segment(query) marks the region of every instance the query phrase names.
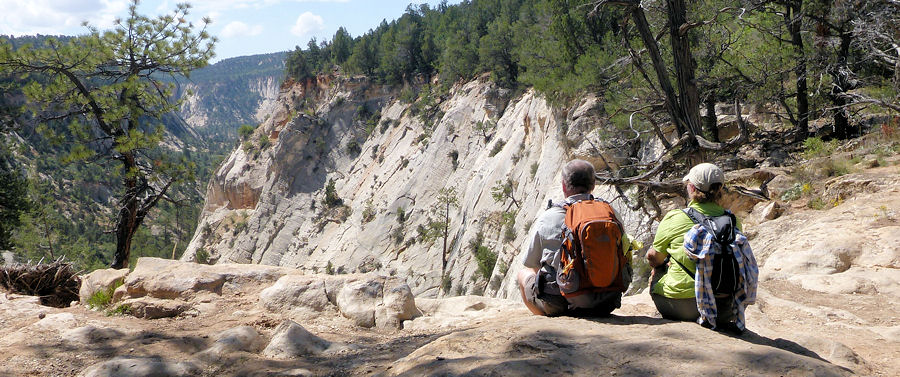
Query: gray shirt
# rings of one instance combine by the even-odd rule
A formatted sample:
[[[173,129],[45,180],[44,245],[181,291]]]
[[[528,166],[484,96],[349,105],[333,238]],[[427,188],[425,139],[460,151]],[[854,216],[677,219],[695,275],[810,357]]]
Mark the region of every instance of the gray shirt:
[[[540,268],[539,274],[545,274],[555,277],[555,273],[560,267],[560,255],[559,251],[562,241],[562,230],[565,225],[565,218],[566,210],[558,206],[552,206],[538,216],[524,245],[526,249],[522,260],[525,267],[532,268]],[[581,295],[569,300],[570,305],[574,307],[587,308],[593,307],[605,300],[609,299],[611,295],[620,296],[620,293],[593,293]],[[566,198],[566,203],[573,203],[578,201],[591,199],[591,194],[577,194]],[[540,288],[551,294],[559,294],[554,280]],[[625,278],[630,281],[630,270]]]

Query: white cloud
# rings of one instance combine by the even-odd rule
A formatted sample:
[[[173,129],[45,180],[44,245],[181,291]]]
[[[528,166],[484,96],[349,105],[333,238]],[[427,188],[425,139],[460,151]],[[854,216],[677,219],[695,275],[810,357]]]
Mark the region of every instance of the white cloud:
[[[250,8],[259,9],[284,3],[308,3],[312,2],[325,3],[345,3],[350,0],[195,0],[190,2],[197,9],[204,11],[224,11],[238,9],[245,9]]]
[[[256,36],[262,33],[263,29],[262,25],[254,25],[250,26],[242,22],[238,21],[233,21],[225,26],[222,30],[221,35],[227,38],[233,37],[237,37]]]
[[[298,18],[296,22],[291,29],[291,33],[299,37],[309,36],[310,34],[324,29],[324,21],[322,17],[309,12],[303,12]]]
[[[85,20],[92,25],[102,29],[111,27],[116,17],[122,15],[128,7],[127,0],[0,0],[0,9],[4,9],[0,16],[0,34],[11,34],[15,35],[32,34],[71,34],[74,29],[79,33],[87,30],[79,27]]]

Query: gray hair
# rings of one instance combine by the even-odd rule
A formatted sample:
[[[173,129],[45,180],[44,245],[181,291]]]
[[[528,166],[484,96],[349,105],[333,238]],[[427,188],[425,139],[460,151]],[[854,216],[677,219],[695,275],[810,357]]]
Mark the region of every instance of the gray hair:
[[[593,165],[585,160],[576,159],[569,162],[563,167],[562,174],[563,183],[572,193],[589,193],[593,191],[595,184],[595,171]]]

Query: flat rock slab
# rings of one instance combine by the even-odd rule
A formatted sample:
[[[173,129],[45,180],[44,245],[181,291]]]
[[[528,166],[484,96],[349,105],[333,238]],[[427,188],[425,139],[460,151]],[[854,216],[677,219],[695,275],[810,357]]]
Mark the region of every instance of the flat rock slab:
[[[226,282],[235,289],[245,285],[255,285],[260,283],[273,281],[296,270],[282,267],[246,264],[230,264],[206,265],[180,261],[156,258],[143,257],[138,259],[135,270],[128,274],[124,285],[128,296],[133,297],[151,296],[156,298],[171,299],[178,298],[189,299],[199,292],[209,292],[217,294],[221,294]]]
[[[531,376],[565,375],[586,376],[613,375],[622,376],[743,375],[782,376],[791,375],[842,376],[851,375],[850,371],[822,360],[811,352],[791,352],[765,344],[770,341],[748,332],[738,339],[705,329],[693,323],[675,323],[643,316],[641,324],[635,324],[635,317],[618,317],[591,319],[537,317],[524,314],[510,315],[502,321],[493,321],[479,327],[451,333],[429,343],[394,363],[388,373],[393,376],[447,375]]]
[[[182,362],[168,361],[156,358],[141,358],[124,357],[113,359],[93,366],[86,369],[78,376],[83,377],[186,377],[199,375],[202,371],[195,365],[188,362]]]

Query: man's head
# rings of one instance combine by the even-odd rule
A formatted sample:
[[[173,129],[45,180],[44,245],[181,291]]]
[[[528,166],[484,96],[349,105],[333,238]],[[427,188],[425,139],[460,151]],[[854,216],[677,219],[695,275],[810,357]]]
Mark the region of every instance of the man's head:
[[[569,162],[563,167],[562,174],[563,193],[567,196],[578,194],[591,193],[595,185],[595,173],[593,165],[586,161],[580,159],[576,159]]]
[[[721,189],[724,184],[724,174],[722,170],[714,164],[708,163],[702,163],[693,167],[683,179],[686,183],[689,197],[693,200],[699,202],[707,202],[716,201],[721,195]]]

